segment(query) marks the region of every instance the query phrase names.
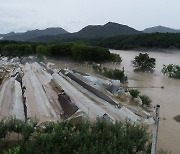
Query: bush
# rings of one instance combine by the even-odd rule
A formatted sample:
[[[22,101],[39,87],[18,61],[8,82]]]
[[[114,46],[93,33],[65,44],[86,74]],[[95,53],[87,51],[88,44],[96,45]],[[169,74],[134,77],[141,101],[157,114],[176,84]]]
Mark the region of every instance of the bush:
[[[0,123],[0,139],[5,138],[6,135],[8,131],[8,128],[5,122],[3,121],[5,120],[1,120]]]
[[[151,104],[152,100],[146,95],[141,95],[140,97],[142,101],[142,106],[147,105],[145,106],[149,106]]]
[[[124,69],[123,70],[115,69],[111,69],[106,67],[102,67],[97,65],[93,65],[93,69],[98,73],[104,75],[104,76],[109,78],[111,79],[120,80],[121,83],[123,83],[127,82],[127,76],[125,76]]]
[[[141,92],[137,89],[129,89],[129,92],[133,98],[137,98],[140,93]]]
[[[9,151],[4,151],[3,154],[21,154],[20,150],[20,146],[16,146],[18,147],[15,147],[11,149],[7,150]]]

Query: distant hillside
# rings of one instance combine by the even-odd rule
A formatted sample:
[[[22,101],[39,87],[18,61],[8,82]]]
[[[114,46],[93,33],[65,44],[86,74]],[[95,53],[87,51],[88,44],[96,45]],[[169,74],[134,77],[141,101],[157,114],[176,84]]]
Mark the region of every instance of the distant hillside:
[[[90,38],[97,37],[108,37],[120,35],[128,35],[137,34],[141,33],[141,32],[134,29],[125,25],[109,22],[107,24],[103,25],[94,25],[96,26],[91,25],[84,28],[78,32],[78,35],[82,37],[86,37]]]
[[[116,23],[108,22],[107,24],[103,25],[90,25],[84,28],[78,32],[74,33],[71,33],[54,36],[46,36],[38,37],[31,40],[34,41],[54,41],[66,39],[79,38],[102,38],[111,37],[119,35],[130,35],[139,34],[143,33],[125,25],[123,25]]]
[[[142,32],[147,33],[153,33],[157,32],[162,33],[180,33],[180,30],[173,29],[168,27],[158,26],[155,27],[147,28]]]
[[[53,36],[60,34],[64,34],[68,33],[67,31],[62,28],[58,28],[59,27],[55,28],[49,28],[42,30],[38,30],[38,29],[30,31],[29,31],[22,33],[16,33],[12,32],[7,34],[0,34],[0,37],[3,37],[3,40],[9,40],[22,41],[26,41],[37,37],[44,36],[48,35]]]

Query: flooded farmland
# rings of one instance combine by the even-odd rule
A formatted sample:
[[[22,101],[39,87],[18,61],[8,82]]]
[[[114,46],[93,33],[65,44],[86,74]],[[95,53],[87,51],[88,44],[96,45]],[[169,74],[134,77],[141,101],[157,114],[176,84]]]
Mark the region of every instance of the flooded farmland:
[[[2,119],[9,116],[15,116],[19,119],[25,119],[31,117],[37,117],[40,124],[49,121],[61,121],[78,117],[88,118],[90,121],[94,121],[98,117],[102,117],[107,118],[113,121],[117,120],[121,121],[128,120],[139,123],[144,123],[152,116],[139,108],[133,106],[129,106],[118,100],[101,86],[106,84],[109,85],[112,81],[95,74],[89,65],[77,63],[67,60],[59,60],[47,59],[45,63],[29,62],[22,64],[18,62],[11,62],[6,59],[1,59],[0,92],[0,118]],[[180,80],[172,79],[165,76],[161,73],[162,65],[171,63],[180,65],[180,53],[174,52],[169,53],[167,52],[150,52],[149,55],[157,59],[157,64],[154,73],[135,73],[131,64],[131,60],[139,53],[134,51],[126,51],[110,50],[114,53],[120,54],[123,60],[122,64],[107,63],[103,65],[114,68],[121,68],[124,66],[126,75],[128,76],[128,87],[136,87],[144,94],[150,96],[153,105],[159,104],[161,105],[160,114],[161,115],[158,143],[158,148],[168,149],[174,153],[180,152],[179,148],[180,138],[180,125],[179,121],[180,109],[179,95],[180,87]],[[164,89],[161,88],[163,85]]]
[[[133,60],[135,56],[140,52],[136,51],[125,51],[111,50],[111,52],[115,53],[120,54],[123,60],[123,61],[120,67],[124,66],[127,75],[129,79],[129,87],[139,87],[138,89],[144,94],[149,95],[152,100],[152,104],[154,105],[158,104],[161,105],[160,112],[160,118],[161,116],[160,123],[158,141],[158,148],[169,149],[167,150],[171,151],[176,154],[176,153],[180,153],[180,123],[178,122],[180,113],[180,80],[176,79],[169,78],[165,76],[161,73],[162,65],[165,64],[175,64],[180,65],[180,51],[176,51],[152,52],[154,51],[149,52],[149,56],[156,58],[156,65],[155,72],[151,74],[152,73],[139,73],[133,72],[133,68],[131,64],[131,60]],[[113,67],[112,63],[107,65]],[[164,89],[159,88],[164,85]]]
[[[100,117],[107,119],[113,122],[117,121],[123,121],[127,120],[134,122],[147,124],[153,123],[152,116],[148,113],[144,111],[139,107],[137,108],[136,113],[127,106],[124,106],[121,101],[115,98],[113,94],[107,91],[105,87],[113,86],[112,82],[119,83],[119,81],[113,81],[99,78],[85,73],[86,72],[91,72],[93,69],[85,64],[80,65],[73,62],[67,67],[54,60],[54,64],[47,60],[45,63],[39,63],[35,62],[33,57],[25,57],[24,59],[14,62],[5,58],[1,58],[0,62],[2,67],[1,71],[7,75],[2,78],[2,82],[0,88],[0,119],[12,116],[18,119],[26,120],[29,118],[36,118],[39,120],[39,124],[50,121],[60,121],[75,117],[87,118],[91,121],[93,121]],[[70,68],[66,69],[70,66],[77,68],[76,70]],[[100,84],[92,83],[95,81]],[[81,70],[83,67],[86,71]],[[77,70],[83,71],[81,73]]]

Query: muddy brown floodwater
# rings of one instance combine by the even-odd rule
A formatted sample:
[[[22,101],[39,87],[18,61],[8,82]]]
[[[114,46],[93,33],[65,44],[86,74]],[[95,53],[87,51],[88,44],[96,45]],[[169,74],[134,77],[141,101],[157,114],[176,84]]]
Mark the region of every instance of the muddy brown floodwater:
[[[142,87],[138,89],[140,90],[142,94],[145,94],[149,96],[152,100],[152,104],[154,105],[158,104],[161,105],[160,112],[160,118],[161,116],[158,138],[158,149],[162,148],[171,151],[171,152],[176,154],[180,154],[180,123],[173,118],[179,115],[180,115],[180,79],[175,79],[169,78],[165,76],[161,73],[162,65],[165,64],[176,64],[180,65],[180,51],[165,51],[157,52],[159,51],[154,52],[154,51],[149,52],[149,56],[156,58],[156,65],[155,72],[151,74],[152,73],[138,73],[134,72],[131,63],[135,56],[139,54],[139,52],[137,51],[127,51],[115,50],[111,50],[112,53],[115,53],[120,54],[121,58],[122,56],[123,61],[119,67],[123,67],[124,65],[125,71],[129,79],[129,87]],[[158,88],[151,88],[154,87],[160,87],[162,86],[166,87],[164,89]],[[113,67],[113,64],[105,64],[112,67]],[[141,88],[144,87],[146,88]]]

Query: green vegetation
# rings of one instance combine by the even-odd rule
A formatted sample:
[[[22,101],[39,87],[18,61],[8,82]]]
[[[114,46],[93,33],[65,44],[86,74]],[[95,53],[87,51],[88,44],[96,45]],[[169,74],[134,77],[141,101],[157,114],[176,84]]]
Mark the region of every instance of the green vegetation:
[[[140,95],[140,97],[142,101],[142,106],[147,105],[145,106],[149,106],[151,104],[152,100],[146,95]]]
[[[102,119],[98,119],[95,123],[91,123],[83,121],[73,124],[68,122],[58,122],[56,123],[50,122],[46,124],[42,127],[38,127],[34,125],[30,121],[26,123],[18,120],[18,124],[17,125],[16,120],[12,119],[12,122],[5,120],[0,124],[7,125],[6,129],[6,133],[18,132],[23,138],[20,137],[19,141],[12,141],[8,139],[9,134],[5,136],[5,138],[0,137],[0,153],[12,153],[21,154],[19,153],[28,154],[40,154],[38,153],[48,154],[52,153],[53,154],[57,153],[66,154],[81,154],[79,153],[88,154],[98,154],[102,153],[106,154],[134,154],[139,152],[150,153],[150,145],[151,138],[146,127],[136,124],[117,122],[113,124]],[[24,135],[28,137],[24,141]],[[28,132],[24,134],[25,129]],[[14,125],[9,125],[9,122],[12,124]],[[20,122],[23,125],[19,125]],[[31,126],[32,130],[30,128]]]
[[[82,41],[94,46],[99,46],[111,49],[119,49],[123,50],[138,49],[150,49],[154,48],[159,49],[172,49],[177,48],[175,49],[180,49],[180,33],[157,33],[145,34],[141,33],[143,34],[129,35],[122,35],[111,37],[102,38],[102,37],[87,38],[85,36],[87,36],[86,34],[84,37],[73,36],[71,37],[63,38],[64,35],[61,35],[62,38],[55,38],[58,36],[51,36],[45,37],[47,36],[42,37],[42,41],[40,38],[40,42],[41,41],[47,42],[47,41],[51,42],[57,40],[61,41],[62,42],[78,41]],[[14,42],[16,45],[16,42],[14,41],[9,41],[10,42],[13,44]],[[5,42],[7,43],[8,41],[2,41]],[[0,45],[1,47],[1,42]]]
[[[138,53],[140,54],[136,56],[132,62],[132,65],[133,63],[135,69],[133,70],[138,71],[146,72],[149,71],[153,71],[153,68],[155,68],[156,60],[155,58],[148,57],[150,56],[146,53],[142,54],[144,53]]]
[[[41,57],[43,55],[48,55],[48,52],[46,46],[42,45],[38,45],[36,48],[36,53],[38,57]]]
[[[110,53],[108,49],[106,49],[98,47],[90,46],[83,44],[74,44],[72,48],[72,55],[73,59],[82,61],[92,61],[99,62],[104,61],[110,57]]]
[[[4,41],[0,41],[0,54],[1,54],[5,56],[20,56],[18,57],[25,56],[35,54],[39,57],[46,56],[57,57],[55,58],[62,57],[67,57],[77,61],[88,61],[97,62],[112,61],[121,62],[121,58],[117,55],[115,54],[111,54],[108,49],[96,46],[91,46],[81,42],[58,43],[24,43],[20,42]]]
[[[115,69],[111,69],[106,67],[102,67],[97,65],[93,65],[93,69],[98,73],[104,75],[106,77],[107,77],[111,79],[120,80],[121,83],[123,83],[127,82],[127,77],[124,72],[124,68],[123,70]]]
[[[128,50],[133,49],[150,49],[154,48],[159,49],[174,49],[172,48],[180,49],[180,33],[153,33],[149,34],[144,34],[130,35],[122,36],[124,35],[112,37],[107,38],[95,39],[87,40],[89,39],[83,40],[94,45],[102,46],[107,48],[114,49]]]
[[[139,96],[140,92],[138,89],[129,89],[129,92],[133,98],[137,98]]]
[[[47,44],[47,49],[50,54],[50,56],[55,57],[72,57],[72,51],[73,43],[50,43],[52,44]]]
[[[5,56],[23,56],[32,54],[33,52],[31,45],[27,44],[7,44],[9,45],[4,45],[6,46],[2,47],[1,54]]]
[[[139,96],[142,101],[142,106],[146,105],[147,107],[150,106],[150,105],[152,101],[153,100],[149,99],[151,98],[146,95],[140,95],[140,91],[137,89],[130,89],[128,90],[132,97],[133,98],[137,98]]]
[[[2,152],[5,154],[21,154],[20,147],[21,146],[16,146],[18,147],[15,147],[11,149],[10,149],[7,151]]]
[[[177,78],[175,79],[180,79],[180,66],[178,65],[171,64],[167,65],[163,65],[162,73],[168,76],[168,77]]]

